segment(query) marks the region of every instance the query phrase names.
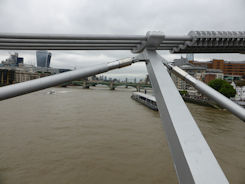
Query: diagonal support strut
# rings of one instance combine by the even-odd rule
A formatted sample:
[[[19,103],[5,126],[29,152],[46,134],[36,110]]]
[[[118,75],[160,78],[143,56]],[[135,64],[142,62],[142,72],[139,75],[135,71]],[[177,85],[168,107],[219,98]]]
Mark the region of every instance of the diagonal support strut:
[[[72,71],[62,73],[50,76],[32,80],[20,83],[2,87],[0,89],[0,101],[29,93],[47,88],[59,85],[64,83],[83,78],[102,73],[115,69],[125,67],[130,65],[133,63],[139,61],[132,58],[125,58],[127,59],[123,59],[99,65],[91,66],[93,67],[84,68]]]
[[[202,184],[215,184],[220,183],[224,184],[229,183],[203,136],[196,123],[175,86],[168,72],[168,69],[164,66],[162,62],[164,59],[154,51],[144,50],[143,57],[148,61],[146,64],[149,75],[155,95],[160,114],[166,134],[168,142],[170,148],[178,178],[180,184],[195,184],[193,183]]]

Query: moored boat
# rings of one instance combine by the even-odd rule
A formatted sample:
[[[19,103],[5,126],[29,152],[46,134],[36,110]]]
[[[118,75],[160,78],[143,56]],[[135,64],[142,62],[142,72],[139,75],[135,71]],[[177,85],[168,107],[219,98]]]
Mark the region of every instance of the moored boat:
[[[158,111],[158,110],[156,102],[156,98],[155,97],[151,95],[138,92],[133,92],[132,96],[130,97],[133,99],[139,102],[153,110]]]

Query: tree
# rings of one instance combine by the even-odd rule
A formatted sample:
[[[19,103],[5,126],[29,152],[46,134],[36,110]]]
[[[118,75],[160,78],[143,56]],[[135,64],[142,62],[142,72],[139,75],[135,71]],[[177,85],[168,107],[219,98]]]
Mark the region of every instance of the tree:
[[[182,95],[181,96],[185,95],[184,96],[188,94],[189,93],[185,90],[181,90],[178,92]]]
[[[234,97],[236,95],[236,91],[227,81],[220,79],[216,79],[211,81],[207,84],[211,87],[225,96],[229,98],[232,97]]]

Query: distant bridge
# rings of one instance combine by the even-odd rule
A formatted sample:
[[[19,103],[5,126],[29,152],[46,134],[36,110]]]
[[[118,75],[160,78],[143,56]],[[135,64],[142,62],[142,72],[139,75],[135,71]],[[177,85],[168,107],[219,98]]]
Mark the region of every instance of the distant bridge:
[[[81,80],[83,81],[73,81],[70,83],[66,85],[83,86],[83,88],[89,88],[91,86],[103,85],[108,86],[110,90],[115,90],[116,87],[121,86],[125,86],[125,88],[132,87],[136,88],[137,91],[140,91],[140,89],[152,88],[152,86],[150,84],[136,83],[117,82],[109,81],[87,81]],[[64,86],[67,84],[62,85]]]

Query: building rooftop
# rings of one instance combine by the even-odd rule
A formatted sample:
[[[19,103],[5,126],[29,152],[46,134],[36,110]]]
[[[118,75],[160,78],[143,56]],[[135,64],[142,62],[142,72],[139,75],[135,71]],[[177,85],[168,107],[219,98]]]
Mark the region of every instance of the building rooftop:
[[[206,73],[223,73],[223,71],[219,69],[208,69],[207,68]]]
[[[245,64],[245,61],[224,61],[224,63],[237,64]]]
[[[196,66],[189,64],[185,64],[179,67],[182,69],[187,70],[206,70],[206,67]]]

